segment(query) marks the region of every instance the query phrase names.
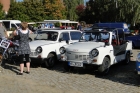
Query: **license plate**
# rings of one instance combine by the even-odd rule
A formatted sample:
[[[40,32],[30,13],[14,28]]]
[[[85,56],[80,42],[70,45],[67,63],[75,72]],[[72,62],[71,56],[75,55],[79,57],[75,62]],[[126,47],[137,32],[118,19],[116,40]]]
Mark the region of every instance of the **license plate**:
[[[31,52],[30,56],[37,56],[37,53],[35,52]]]
[[[83,63],[75,62],[69,62],[69,65],[72,66],[79,67],[83,67]]]

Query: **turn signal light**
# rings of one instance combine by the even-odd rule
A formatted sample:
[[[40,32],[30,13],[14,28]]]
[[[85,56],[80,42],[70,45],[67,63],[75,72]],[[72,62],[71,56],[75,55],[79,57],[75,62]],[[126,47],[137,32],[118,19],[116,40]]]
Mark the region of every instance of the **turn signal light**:
[[[38,58],[41,58],[41,55],[39,55]]]
[[[93,62],[97,62],[97,59],[93,59]]]

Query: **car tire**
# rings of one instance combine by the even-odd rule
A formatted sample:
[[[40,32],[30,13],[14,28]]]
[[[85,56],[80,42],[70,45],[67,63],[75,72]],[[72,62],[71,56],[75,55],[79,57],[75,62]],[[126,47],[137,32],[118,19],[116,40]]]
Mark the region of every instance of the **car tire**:
[[[99,74],[103,75],[107,75],[109,71],[110,65],[110,59],[107,57],[106,56],[103,60],[102,66],[101,64],[98,68],[98,70]]]
[[[125,60],[123,61],[125,65],[129,64],[130,62],[130,53],[128,51],[125,56]]]
[[[75,68],[70,66],[69,66],[67,62],[63,62],[63,66],[64,70],[68,72],[73,70]]]
[[[45,61],[45,64],[47,68],[51,68],[54,67],[55,63],[57,60],[56,56],[52,53],[50,53]]]

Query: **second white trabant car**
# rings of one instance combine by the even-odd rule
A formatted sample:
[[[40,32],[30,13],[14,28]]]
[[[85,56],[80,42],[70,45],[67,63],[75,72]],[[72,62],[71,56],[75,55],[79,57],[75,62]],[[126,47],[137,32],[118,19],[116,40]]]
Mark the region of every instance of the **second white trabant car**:
[[[114,64],[122,61],[127,64],[130,62],[130,58],[132,53],[132,42],[130,41],[125,41],[124,38],[124,33],[122,29],[115,29],[109,30],[109,28],[107,32],[107,30],[98,31],[91,30],[93,31],[87,31],[83,32],[83,33],[79,41],[80,42],[78,42],[64,46],[60,48],[61,58],[62,61],[64,61],[64,68],[67,72],[68,71],[74,67],[85,67],[88,65],[93,65],[98,68],[98,72],[102,74],[107,74],[109,70],[109,67]]]
[[[47,68],[50,68],[54,66],[56,61],[57,62],[60,58],[60,54],[59,49],[63,46],[71,43],[78,42],[82,33],[81,31],[77,30],[59,30],[61,29],[57,30],[44,30],[46,29],[39,31],[34,41],[33,41],[29,43],[31,50],[31,52],[30,57],[32,62],[35,62],[36,61],[41,64],[44,63],[45,63]]]

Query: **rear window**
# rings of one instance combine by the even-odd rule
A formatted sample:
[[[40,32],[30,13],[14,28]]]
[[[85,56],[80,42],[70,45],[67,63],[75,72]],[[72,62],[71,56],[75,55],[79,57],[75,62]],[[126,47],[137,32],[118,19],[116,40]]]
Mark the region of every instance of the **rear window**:
[[[70,32],[71,40],[79,40],[81,36],[81,32]]]

